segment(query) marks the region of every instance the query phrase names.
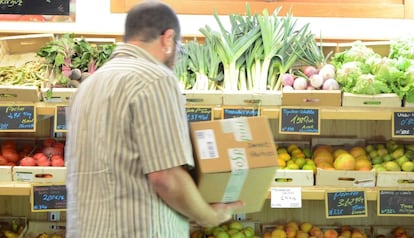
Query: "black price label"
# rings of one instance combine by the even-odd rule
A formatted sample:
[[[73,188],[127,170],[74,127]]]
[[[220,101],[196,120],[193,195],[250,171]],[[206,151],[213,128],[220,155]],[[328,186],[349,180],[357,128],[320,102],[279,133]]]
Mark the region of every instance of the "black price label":
[[[207,121],[211,121],[213,117],[212,116],[212,111],[213,113],[212,107],[186,107],[187,118],[188,122]]]
[[[32,202],[32,211],[37,212],[60,211],[66,210],[67,206],[67,198],[66,185],[45,185],[32,185],[32,194],[31,198]]]
[[[393,125],[392,129],[392,133],[393,137],[414,137],[414,112],[394,112],[392,125]]]
[[[35,1],[31,0],[11,0],[7,1],[0,1],[0,14],[14,14],[35,15],[69,15],[70,9],[70,0],[39,0]]]
[[[225,108],[221,109],[223,110],[222,116],[223,114],[223,119],[233,118],[238,117],[253,117],[260,116],[260,110],[259,108],[251,107],[241,107],[237,108]]]
[[[0,107],[0,131],[9,132],[32,132],[36,131],[36,109],[34,105],[4,105]]]
[[[67,106],[56,106],[55,115],[55,131],[58,132],[67,132],[66,117],[66,112]]]
[[[378,204],[377,202],[378,207],[377,211],[379,216],[414,216],[414,190],[379,190],[378,193]]]
[[[325,201],[326,205],[326,218],[333,218],[356,217],[363,217],[367,216],[367,202],[365,198],[365,191],[350,191],[346,192],[326,192],[326,197]]]
[[[281,107],[279,121],[279,133],[284,134],[319,134],[320,122],[319,109],[311,108],[301,108]]]

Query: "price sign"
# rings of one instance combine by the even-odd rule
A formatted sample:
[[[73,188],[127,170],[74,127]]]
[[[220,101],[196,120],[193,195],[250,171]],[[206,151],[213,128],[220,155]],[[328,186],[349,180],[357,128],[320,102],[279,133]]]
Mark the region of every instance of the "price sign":
[[[302,206],[301,188],[299,187],[294,187],[290,188],[286,187],[281,187],[275,188],[277,187],[272,187],[271,190],[271,207],[274,208],[301,208]]]
[[[223,119],[233,118],[238,117],[251,117],[260,116],[260,109],[255,107],[246,107],[230,108],[226,108],[226,107],[222,109],[223,111],[222,116],[223,114]]]
[[[334,218],[355,217],[367,217],[367,203],[365,193],[365,191],[349,191],[347,192],[326,192],[325,207],[326,205],[326,218]]]
[[[301,108],[281,107],[279,121],[279,133],[284,134],[316,134],[316,135],[320,134],[319,127],[320,129],[320,124],[319,109],[313,108]]]
[[[63,106],[56,106],[55,114],[54,118],[55,124],[55,131],[58,132],[67,132],[66,117],[66,112],[67,106]]]
[[[31,105],[19,105],[0,105],[0,131],[9,132],[32,132],[36,131],[36,108],[33,104]]]
[[[414,112],[394,112],[393,116],[392,127],[392,136],[395,137],[414,137]]]
[[[187,118],[188,122],[207,121],[211,121],[213,117],[212,116],[212,107],[193,107],[187,106],[189,107],[186,107]]]
[[[67,201],[66,190],[66,185],[51,185],[40,184],[36,185],[32,185],[32,192],[31,197],[32,211],[35,212],[62,211],[66,210]]]
[[[17,1],[0,1],[0,14],[18,14],[39,15],[69,15],[70,0],[45,0],[37,1],[23,0]]]
[[[378,200],[377,207],[378,205],[377,211],[379,216],[414,216],[414,190],[378,190]]]

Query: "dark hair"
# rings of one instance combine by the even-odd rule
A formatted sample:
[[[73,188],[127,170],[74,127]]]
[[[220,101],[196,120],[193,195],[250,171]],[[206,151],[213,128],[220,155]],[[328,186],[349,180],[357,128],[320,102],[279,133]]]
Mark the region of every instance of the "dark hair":
[[[180,30],[179,21],[177,16],[175,12],[167,5],[161,2],[157,1],[145,1],[137,5],[129,10],[127,14],[125,25],[124,42],[127,42],[128,40],[135,39],[146,42],[149,42],[155,39],[164,33],[167,29],[173,29],[175,32],[175,39],[177,42],[180,38]]]

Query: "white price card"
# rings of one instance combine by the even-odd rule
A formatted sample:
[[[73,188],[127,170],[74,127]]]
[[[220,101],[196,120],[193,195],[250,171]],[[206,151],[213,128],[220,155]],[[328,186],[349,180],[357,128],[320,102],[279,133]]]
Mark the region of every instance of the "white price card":
[[[271,190],[271,208],[302,208],[301,188],[299,187],[272,187]]]

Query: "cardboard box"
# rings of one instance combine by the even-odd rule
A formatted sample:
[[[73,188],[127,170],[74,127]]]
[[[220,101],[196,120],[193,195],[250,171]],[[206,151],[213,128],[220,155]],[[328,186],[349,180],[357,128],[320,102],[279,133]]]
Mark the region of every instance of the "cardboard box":
[[[341,90],[294,90],[282,92],[282,105],[285,106],[335,106],[340,107],[342,102],[342,95]]]
[[[391,187],[410,188],[414,188],[414,172],[392,171],[379,171],[377,174],[377,179],[376,186],[379,187]]]
[[[63,238],[65,237],[66,227],[66,223],[64,222],[55,222],[35,221],[29,221],[28,224],[28,228],[24,236],[24,238],[35,238],[39,237],[39,235],[43,233],[48,234],[50,238],[54,235],[58,235]]]
[[[29,34],[25,35],[0,37],[0,66],[20,66],[27,62],[40,59],[36,54],[39,49],[44,46],[49,42],[54,40],[54,34]]]
[[[12,181],[12,166],[0,166],[0,182],[8,182]]]
[[[361,107],[381,107],[379,108],[388,107],[402,107],[402,100],[397,94],[391,93],[385,94],[367,95],[361,94],[345,93],[344,91],[342,98],[342,106],[346,107],[349,106],[356,107],[354,106]]]
[[[35,166],[14,166],[12,170],[13,181],[24,182],[62,182],[62,183],[66,182],[66,167],[55,167],[49,166],[51,167]]]
[[[195,156],[197,173],[195,177],[200,191],[207,202],[228,202],[240,200],[244,201],[246,205],[242,208],[235,211],[235,213],[247,213],[260,211],[268,195],[268,191],[273,180],[277,166],[277,154],[273,139],[272,132],[270,128],[268,119],[263,117],[239,117],[212,121],[196,122],[190,123],[191,134]]]
[[[326,170],[318,168],[316,175],[316,186],[324,186],[347,187],[375,187],[376,181],[376,177],[375,170],[367,171],[345,170]]]

